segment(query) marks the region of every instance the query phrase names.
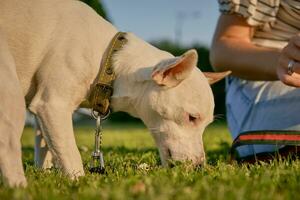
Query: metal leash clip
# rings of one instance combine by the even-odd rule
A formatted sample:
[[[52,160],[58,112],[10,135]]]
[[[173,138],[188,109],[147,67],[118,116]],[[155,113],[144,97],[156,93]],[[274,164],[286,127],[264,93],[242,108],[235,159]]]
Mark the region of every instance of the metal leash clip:
[[[101,150],[102,140],[102,130],[101,121],[106,120],[108,116],[110,113],[110,109],[105,116],[102,116],[97,112],[93,110],[92,111],[92,115],[96,120],[95,138],[94,151],[93,151],[91,156],[92,158],[89,171],[92,173],[96,173],[103,174],[105,173],[105,169],[104,160],[103,154]]]

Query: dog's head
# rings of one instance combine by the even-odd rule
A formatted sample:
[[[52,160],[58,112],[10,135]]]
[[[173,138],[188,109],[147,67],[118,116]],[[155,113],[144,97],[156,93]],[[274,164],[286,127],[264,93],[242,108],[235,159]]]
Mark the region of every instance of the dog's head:
[[[152,81],[140,101],[139,115],[150,130],[154,138],[159,150],[163,164],[167,164],[168,159],[183,161],[184,160],[189,160],[196,164],[202,164],[205,159],[205,155],[203,147],[202,135],[206,126],[213,121],[214,101],[213,94],[209,84],[221,79],[229,73],[215,73],[204,74],[196,67],[198,58],[196,50],[190,50],[181,56],[164,60],[153,67],[152,76]]]
[[[141,69],[137,79],[131,89],[131,97],[122,99],[120,104],[125,105],[126,109],[122,109],[137,117],[141,118],[151,132],[158,147],[163,165],[167,165],[169,160],[182,161],[189,160],[196,164],[202,164],[205,160],[205,156],[202,139],[202,135],[206,126],[213,121],[214,102],[213,95],[210,85],[211,84],[225,77],[230,72],[218,73],[202,73],[197,67],[198,56],[196,50],[190,50],[181,56],[177,57],[172,57],[162,60],[154,66]]]

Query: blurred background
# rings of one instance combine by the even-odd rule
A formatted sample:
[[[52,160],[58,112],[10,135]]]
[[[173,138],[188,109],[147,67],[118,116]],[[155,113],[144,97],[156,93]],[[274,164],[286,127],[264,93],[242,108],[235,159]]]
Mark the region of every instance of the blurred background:
[[[99,14],[117,27],[120,31],[131,32],[135,33],[136,35],[157,47],[172,53],[175,56],[180,55],[188,49],[194,48],[198,51],[199,57],[198,67],[203,71],[213,71],[209,61],[209,49],[219,14],[217,0],[150,0],[132,0],[128,1],[116,0],[81,0],[96,10]],[[215,115],[220,116],[221,119],[225,119],[225,106],[224,80],[212,86],[215,98]],[[114,113],[110,118],[110,121],[119,122],[138,121],[123,113]],[[75,120],[83,120],[86,118],[80,114],[75,114]],[[32,118],[28,117],[29,124]],[[89,113],[83,111],[83,113]]]

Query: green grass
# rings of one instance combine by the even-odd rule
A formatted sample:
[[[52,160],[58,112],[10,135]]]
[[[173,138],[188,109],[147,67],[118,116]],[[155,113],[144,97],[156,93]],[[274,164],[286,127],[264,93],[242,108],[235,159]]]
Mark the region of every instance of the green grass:
[[[158,152],[148,131],[142,126],[129,126],[121,125],[113,126],[107,125],[104,130],[104,143],[103,147],[108,175],[98,175],[88,173],[77,181],[71,181],[56,170],[43,171],[33,167],[33,132],[31,128],[26,128],[23,135],[23,160],[29,185],[26,189],[10,189],[0,185],[0,200],[21,199],[134,199],[153,199],[158,200],[175,199],[242,199],[300,199],[300,162],[287,160],[273,162],[266,164],[245,165],[229,164],[228,159],[228,152],[231,142],[229,134],[225,124],[214,124],[206,130],[204,139],[208,162],[203,168],[195,170],[188,165],[179,165],[172,168],[164,168],[160,166]],[[89,162],[91,152],[93,145],[93,127],[76,127],[76,137],[85,165]],[[146,163],[148,167],[143,167]]]

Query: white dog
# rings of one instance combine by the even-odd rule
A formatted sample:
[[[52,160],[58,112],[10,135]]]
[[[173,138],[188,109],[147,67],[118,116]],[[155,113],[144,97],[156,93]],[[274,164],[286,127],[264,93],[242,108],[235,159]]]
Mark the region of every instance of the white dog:
[[[47,145],[52,155],[58,163],[63,172],[73,178],[84,175],[82,161],[75,142],[71,118],[73,112],[87,96],[94,81],[99,71],[99,64],[112,38],[117,32],[116,28],[99,16],[90,8],[81,2],[72,0],[11,0],[0,2],[0,94],[1,98],[0,113],[0,168],[5,181],[9,186],[27,185],[22,166],[20,139],[24,124],[25,108],[27,107],[37,118]],[[179,57],[175,57],[150,45],[129,32],[126,37],[128,42],[124,47],[114,58],[114,70],[116,77],[114,84],[114,92],[111,98],[111,108],[115,111],[124,111],[142,119],[151,132],[159,149],[162,163],[166,164],[168,159],[181,160],[190,160],[197,165],[204,162],[205,156],[202,141],[202,134],[205,128],[213,119],[213,112],[214,106],[213,95],[209,84],[222,78],[229,73],[214,74],[210,73],[207,78],[196,66],[198,56],[195,50],[191,50]]]

